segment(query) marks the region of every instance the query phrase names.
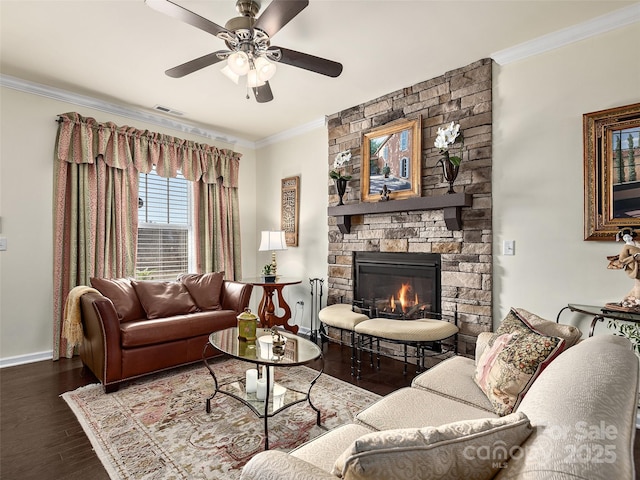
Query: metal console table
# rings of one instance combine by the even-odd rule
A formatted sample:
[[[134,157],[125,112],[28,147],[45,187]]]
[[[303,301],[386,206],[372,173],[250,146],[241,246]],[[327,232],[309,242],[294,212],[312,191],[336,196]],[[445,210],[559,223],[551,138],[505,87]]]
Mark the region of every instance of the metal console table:
[[[590,326],[589,337],[593,336],[595,327],[598,321],[603,321],[606,319],[617,321],[640,323],[640,314],[609,309],[605,306],[598,306],[579,304],[568,304],[567,306],[562,308],[559,312],[556,319],[556,323],[559,323],[560,317],[563,312],[567,310],[593,317]]]

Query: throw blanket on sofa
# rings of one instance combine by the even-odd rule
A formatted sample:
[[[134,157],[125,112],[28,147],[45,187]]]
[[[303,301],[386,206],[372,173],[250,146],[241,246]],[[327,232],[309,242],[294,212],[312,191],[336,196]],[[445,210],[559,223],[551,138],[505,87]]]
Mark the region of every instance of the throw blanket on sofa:
[[[97,290],[88,286],[76,286],[70,291],[65,304],[63,315],[63,330],[62,334],[72,348],[81,344],[83,340],[83,334],[81,318],[80,297],[86,293],[101,293]]]

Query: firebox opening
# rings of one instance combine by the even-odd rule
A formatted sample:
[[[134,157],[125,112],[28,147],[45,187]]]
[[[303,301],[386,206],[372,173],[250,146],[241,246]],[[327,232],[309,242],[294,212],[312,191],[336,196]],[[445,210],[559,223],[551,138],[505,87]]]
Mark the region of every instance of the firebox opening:
[[[437,318],[441,312],[441,260],[439,254],[429,253],[379,252],[354,252],[354,297],[354,303],[368,310],[370,316],[402,319]]]

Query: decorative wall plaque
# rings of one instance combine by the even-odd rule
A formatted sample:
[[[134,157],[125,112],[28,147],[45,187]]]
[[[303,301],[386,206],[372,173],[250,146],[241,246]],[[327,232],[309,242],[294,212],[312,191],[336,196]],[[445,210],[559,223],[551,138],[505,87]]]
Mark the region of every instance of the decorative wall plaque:
[[[300,176],[295,176],[282,179],[281,184],[281,228],[285,233],[286,243],[288,247],[298,246],[299,205],[299,188]]]

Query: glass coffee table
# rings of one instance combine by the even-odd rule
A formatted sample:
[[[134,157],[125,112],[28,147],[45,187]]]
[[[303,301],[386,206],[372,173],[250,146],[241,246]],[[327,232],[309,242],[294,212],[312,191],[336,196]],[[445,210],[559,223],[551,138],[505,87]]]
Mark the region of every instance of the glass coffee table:
[[[271,330],[257,328],[257,341],[249,342],[238,338],[238,327],[232,327],[211,334],[207,345],[203,353],[203,361],[214,380],[215,388],[213,393],[206,401],[206,412],[211,413],[211,401],[218,392],[231,396],[250,408],[258,417],[264,419],[265,450],[269,450],[268,419],[285,409],[302,402],[307,402],[316,413],[316,425],[321,426],[321,411],[311,403],[310,392],[314,385],[323,372],[324,363],[321,349],[314,343],[306,339],[280,329],[278,333],[286,338],[284,354],[280,356],[274,356],[270,345],[259,337],[271,338]],[[264,367],[266,384],[279,385],[277,399],[271,388],[265,388],[264,399],[259,400],[257,392],[247,392],[245,375],[219,382],[214,371],[214,363],[205,356],[212,347],[233,358],[255,365],[259,373]],[[321,362],[321,367],[317,376],[307,385],[292,388],[273,383],[274,369],[308,364],[319,358]]]

